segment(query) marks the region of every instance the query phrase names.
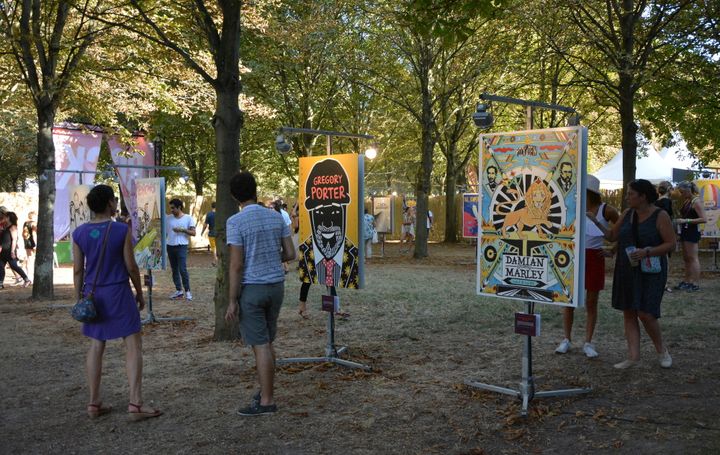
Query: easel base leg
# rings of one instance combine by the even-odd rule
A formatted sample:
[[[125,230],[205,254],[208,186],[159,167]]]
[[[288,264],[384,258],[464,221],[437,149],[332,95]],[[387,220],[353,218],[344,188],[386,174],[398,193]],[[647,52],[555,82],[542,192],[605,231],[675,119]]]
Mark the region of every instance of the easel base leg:
[[[332,363],[350,368],[361,369],[365,371],[372,371],[372,367],[348,360],[342,359],[334,355],[330,355],[322,357],[304,357],[280,359],[276,360],[276,364],[283,365],[294,363]],[[338,352],[338,354],[345,352],[347,348],[343,346]]]
[[[523,391],[472,381],[465,381],[466,385],[484,390],[512,396],[518,398],[522,399],[522,403],[521,416],[528,416],[529,405],[533,398],[560,397],[567,396],[571,396],[589,393],[593,390],[589,388],[563,389],[559,390],[544,391],[531,393],[527,391]],[[528,389],[528,387],[523,388]]]
[[[148,312],[147,317],[141,321],[142,326],[143,325],[151,323],[169,322],[184,321],[189,321],[194,319],[190,317],[155,317],[152,312]]]

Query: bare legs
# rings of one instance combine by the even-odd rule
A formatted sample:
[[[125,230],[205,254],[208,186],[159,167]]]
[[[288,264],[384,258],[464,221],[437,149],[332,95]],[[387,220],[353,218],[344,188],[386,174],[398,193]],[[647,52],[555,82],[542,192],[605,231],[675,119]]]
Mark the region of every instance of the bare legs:
[[[91,343],[86,358],[86,374],[89,390],[89,404],[98,404],[101,402],[100,397],[100,387],[102,368],[102,360],[105,348],[105,341],[91,339]]]
[[[261,399],[260,404],[265,407],[274,403],[274,396],[273,398],[274,386],[275,354],[271,343],[253,346],[253,349],[256,361],[256,366],[261,392]]]
[[[636,361],[640,360],[640,322],[642,322],[646,332],[650,337],[655,347],[657,353],[663,353],[665,349],[663,343],[661,331],[658,320],[651,314],[635,310],[623,310],[625,335],[628,347],[628,356],[629,360]]]
[[[139,332],[124,338],[126,350],[126,370],[129,386],[129,402],[140,406],[142,412],[153,412],[154,410],[148,407],[142,406],[142,367],[143,365],[141,336]],[[90,347],[87,354],[86,361],[86,373],[90,396],[89,403],[97,405],[101,403],[100,394],[100,387],[102,371],[102,363],[106,342],[101,340],[91,339]]]
[[[139,333],[135,333],[125,338],[126,354],[126,373],[128,378],[130,403],[138,404],[142,404],[142,369],[143,365],[142,350],[142,341]]]
[[[586,296],[586,336],[585,341],[591,344],[597,320],[597,308],[599,293],[599,291],[587,291]],[[574,318],[574,308],[570,307],[565,307],[563,313],[563,326],[565,338],[571,341],[571,335]]]
[[[686,283],[698,284],[700,275],[700,267],[698,253],[698,243],[682,241],[683,248],[682,249],[685,269],[684,274]]]

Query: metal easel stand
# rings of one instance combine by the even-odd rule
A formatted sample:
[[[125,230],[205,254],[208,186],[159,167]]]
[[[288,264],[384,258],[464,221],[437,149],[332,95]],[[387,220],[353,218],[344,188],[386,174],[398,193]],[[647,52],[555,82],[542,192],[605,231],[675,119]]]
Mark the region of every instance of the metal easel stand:
[[[146,318],[141,321],[142,325],[150,323],[168,322],[181,321],[188,321],[194,319],[190,317],[155,317],[153,312],[152,301],[152,294],[153,284],[152,269],[148,269],[148,278],[149,278],[146,282],[148,289],[147,314]]]
[[[365,371],[371,371],[372,367],[338,357],[347,352],[347,346],[337,347],[335,343],[335,325],[334,310],[328,312],[327,333],[327,344],[325,350],[325,355],[322,357],[303,357],[279,359],[275,362],[280,365],[295,363],[331,363],[351,368],[361,369]]]
[[[516,397],[522,400],[521,416],[527,417],[529,404],[534,398],[572,396],[591,392],[592,388],[586,388],[566,389],[536,392],[532,370],[532,337],[528,335],[525,338],[522,357],[522,375],[518,390],[478,382],[469,380],[464,382],[466,385],[481,389]],[[532,302],[528,302],[528,313],[533,314],[534,310]]]

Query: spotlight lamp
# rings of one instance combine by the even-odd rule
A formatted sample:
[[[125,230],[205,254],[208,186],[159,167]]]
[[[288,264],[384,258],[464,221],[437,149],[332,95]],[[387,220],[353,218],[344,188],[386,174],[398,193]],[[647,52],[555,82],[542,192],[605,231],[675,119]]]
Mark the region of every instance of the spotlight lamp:
[[[489,112],[490,104],[478,103],[476,108],[476,112],[472,116],[473,121],[476,127],[482,129],[489,129],[493,124],[494,120],[493,116],[491,112]]]
[[[292,144],[288,142],[283,134],[277,134],[275,142],[275,147],[278,152],[283,155],[289,153],[292,149]]]
[[[377,150],[375,146],[371,146],[365,151],[365,155],[368,159],[372,160],[377,157]]]
[[[188,174],[184,170],[180,172],[180,177],[181,181],[185,184],[187,184],[190,178]]]

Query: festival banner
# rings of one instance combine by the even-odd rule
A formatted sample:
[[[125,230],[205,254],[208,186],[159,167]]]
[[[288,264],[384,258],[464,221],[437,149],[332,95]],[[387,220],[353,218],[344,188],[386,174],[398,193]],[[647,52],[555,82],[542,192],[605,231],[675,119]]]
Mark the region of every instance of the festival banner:
[[[392,197],[374,197],[373,202],[372,213],[375,218],[375,225],[377,233],[388,233],[392,234],[394,223],[394,206]]]
[[[70,127],[57,126],[53,127],[53,141],[55,149],[55,185],[54,238],[56,242],[70,234],[70,187],[74,185],[94,183],[102,138],[102,134]]]
[[[584,126],[502,133],[480,135],[480,216],[477,280],[477,291],[479,295],[574,307],[582,305],[584,294],[584,245],[587,130]]]
[[[700,198],[703,204],[704,209],[707,222],[698,226],[703,237],[720,237],[720,180],[697,180],[696,183],[700,192]]]
[[[139,240],[134,248],[135,258],[141,270],[164,270],[166,266],[165,252],[166,248],[165,227],[165,178],[145,178],[143,179],[134,179],[135,195],[137,203],[137,222],[135,230],[136,236]]]
[[[478,193],[463,193],[463,207],[462,230],[462,234],[463,238],[471,238],[476,239],[478,236]]]
[[[299,277],[302,282],[331,286],[357,289],[364,287],[364,243],[361,239],[362,231],[360,224],[364,213],[363,193],[364,167],[363,156],[354,154],[343,154],[330,156],[304,157],[299,159],[299,210],[300,220],[299,240]]]
[[[110,136],[107,140],[113,162],[117,165],[138,167],[122,167],[116,168],[119,179],[119,185],[132,222],[133,239],[137,242],[138,210],[138,205],[135,198],[136,192],[136,179],[154,177],[154,169],[147,168],[155,165],[153,144],[147,141],[143,135],[132,136],[132,144],[126,144],[121,142],[118,136]]]
[[[69,234],[72,235],[73,231],[79,226],[91,220],[92,216],[92,212],[87,204],[87,195],[93,187],[93,185],[70,185],[68,188],[68,192],[70,196],[69,209]]]

